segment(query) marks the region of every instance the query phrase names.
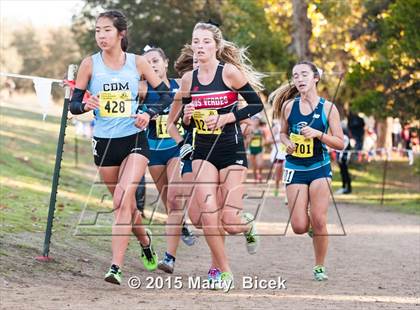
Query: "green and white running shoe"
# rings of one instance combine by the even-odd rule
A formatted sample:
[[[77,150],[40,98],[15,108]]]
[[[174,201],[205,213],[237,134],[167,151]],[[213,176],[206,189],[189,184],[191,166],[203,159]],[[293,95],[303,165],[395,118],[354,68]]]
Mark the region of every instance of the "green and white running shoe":
[[[249,213],[243,213],[243,218],[248,222],[246,223],[251,223],[251,227],[249,231],[245,233],[244,234],[246,238],[246,242],[247,250],[249,254],[255,254],[257,251],[259,244],[259,237],[256,230],[254,217]]]
[[[106,274],[104,280],[107,282],[119,285],[121,284],[122,274],[121,269],[117,266],[114,263]]]
[[[234,278],[232,273],[230,272],[222,272],[220,276],[219,285],[219,287],[218,288],[226,292],[228,292],[232,289],[234,288]]]
[[[152,232],[148,229],[146,229],[146,233],[149,238],[149,245],[145,247],[141,245],[141,259],[145,268],[149,271],[153,271],[157,269],[158,261],[158,257],[156,253],[153,248],[152,241]]]
[[[326,273],[325,267],[321,265],[316,265],[318,266],[313,267],[313,270],[314,280],[319,281],[329,280],[328,279],[328,277]]]

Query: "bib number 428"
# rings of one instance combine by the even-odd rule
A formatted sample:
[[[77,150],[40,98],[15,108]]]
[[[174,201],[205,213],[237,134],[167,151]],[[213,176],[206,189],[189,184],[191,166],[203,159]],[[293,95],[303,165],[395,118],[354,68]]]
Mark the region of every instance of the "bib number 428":
[[[100,116],[105,117],[129,117],[131,114],[131,95],[130,91],[108,91],[99,93],[100,109]]]
[[[123,101],[107,101],[105,104],[104,109],[109,113],[124,113],[125,111],[125,102]]]

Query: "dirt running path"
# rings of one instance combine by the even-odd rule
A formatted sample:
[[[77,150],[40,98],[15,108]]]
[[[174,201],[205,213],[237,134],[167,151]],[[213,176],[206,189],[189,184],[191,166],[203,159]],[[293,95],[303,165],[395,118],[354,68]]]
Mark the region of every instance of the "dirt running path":
[[[311,239],[307,236],[295,236],[290,228],[284,236],[288,215],[281,199],[265,193],[266,199],[259,199],[264,186],[255,186],[249,183],[248,189],[255,197],[246,199],[246,209],[258,214],[258,225],[262,238],[258,254],[251,256],[247,254],[242,236],[227,237],[227,247],[235,279],[235,289],[227,293],[215,291],[193,289],[188,287],[188,276],[205,278],[209,263],[208,251],[203,236],[194,247],[181,246],[178,254],[175,273],[170,279],[174,281],[176,276],[182,277],[183,289],[168,288],[166,281],[163,289],[146,289],[147,276],[168,278],[167,274],[159,272],[146,273],[137,259],[137,248],[133,244],[127,254],[127,264],[124,268],[124,284],[119,287],[105,283],[101,278],[108,267],[110,255],[110,237],[76,237],[72,235],[73,231],[55,235],[51,256],[55,257],[55,262],[48,264],[37,263],[32,259],[42,243],[42,235],[2,236],[2,247],[8,251],[2,255],[1,290],[1,309],[107,309],[113,307],[120,309],[181,309],[185,308],[200,309],[206,308],[215,309],[269,309],[282,307],[293,309],[313,309],[318,306],[327,309],[420,309],[420,217],[383,211],[378,208],[368,208],[341,204],[338,208],[346,233],[345,237],[334,206],[330,208],[329,231],[337,236],[331,236],[327,263],[330,279],[326,282],[320,283],[312,281],[311,272],[313,257]],[[283,278],[287,289],[245,289],[242,282],[245,276],[257,277],[264,280]],[[132,276],[138,276],[143,282],[141,289],[130,289],[126,281]],[[162,254],[164,250],[163,236],[159,238],[158,254]],[[89,238],[97,238],[93,247]],[[27,246],[15,246],[23,241]]]

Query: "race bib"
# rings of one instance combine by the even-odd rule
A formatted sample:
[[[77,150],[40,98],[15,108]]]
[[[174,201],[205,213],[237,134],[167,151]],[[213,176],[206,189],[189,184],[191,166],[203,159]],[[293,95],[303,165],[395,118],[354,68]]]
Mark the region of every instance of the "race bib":
[[[291,133],[290,136],[290,140],[296,145],[296,149],[291,155],[299,158],[309,158],[313,156],[313,149],[314,143],[312,138],[306,138],[302,135]]]
[[[254,137],[251,139],[250,146],[256,148],[263,146],[262,145],[261,137]]]
[[[285,168],[284,168],[282,181],[284,185],[285,184],[290,184],[293,178],[295,172],[296,171],[291,169]]]
[[[213,134],[220,135],[221,133],[221,129],[210,130],[206,125],[205,123],[205,119],[210,116],[214,115],[218,115],[217,110],[213,110],[204,109],[200,110],[195,110],[193,114],[193,118],[197,129],[197,133],[200,134]]]
[[[100,111],[100,116],[105,117],[131,117],[131,93],[128,89],[127,91],[108,91],[99,93]]]
[[[167,129],[168,115],[159,115],[156,120],[156,129],[157,137],[161,139],[166,138],[171,138],[171,137],[167,131]],[[184,134],[184,130],[180,122],[177,123],[178,132],[179,131],[181,136],[185,135]]]

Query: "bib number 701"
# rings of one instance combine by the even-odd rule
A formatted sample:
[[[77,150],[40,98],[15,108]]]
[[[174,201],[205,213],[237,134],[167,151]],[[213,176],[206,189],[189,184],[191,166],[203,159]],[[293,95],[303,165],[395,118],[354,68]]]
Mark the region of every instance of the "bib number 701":
[[[314,140],[311,138],[306,138],[302,135],[291,133],[290,136],[290,140],[296,145],[296,149],[292,155],[293,156],[301,158],[309,158],[313,156]]]

